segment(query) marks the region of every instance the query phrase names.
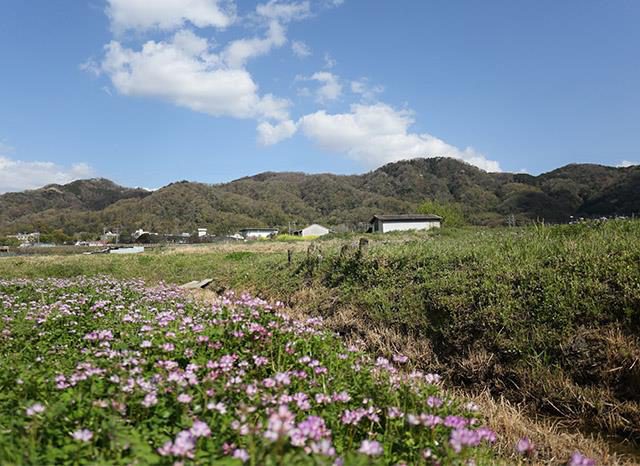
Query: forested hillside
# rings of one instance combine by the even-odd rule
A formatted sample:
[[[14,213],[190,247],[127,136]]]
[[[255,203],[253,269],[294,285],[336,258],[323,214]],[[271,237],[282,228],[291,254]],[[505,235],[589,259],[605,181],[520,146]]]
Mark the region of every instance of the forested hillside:
[[[213,233],[227,233],[246,226],[283,226],[316,222],[342,228],[358,228],[375,213],[405,213],[417,211],[427,199],[443,205],[455,205],[462,210],[468,223],[490,225],[503,224],[508,216],[513,216],[520,223],[539,219],[550,223],[565,222],[573,216],[631,215],[640,212],[640,167],[617,168],[588,164],[572,164],[538,176],[507,173],[489,173],[454,159],[442,158],[424,158],[388,164],[364,175],[340,175],[267,172],[218,185],[181,181],[152,192],[121,187],[108,180],[98,179],[76,181],[67,185],[50,185],[40,189],[0,195],[0,233],[6,234],[32,230],[49,231],[61,229],[67,234],[98,233],[105,227],[119,226],[129,232],[139,228],[166,233],[176,233],[206,226]]]

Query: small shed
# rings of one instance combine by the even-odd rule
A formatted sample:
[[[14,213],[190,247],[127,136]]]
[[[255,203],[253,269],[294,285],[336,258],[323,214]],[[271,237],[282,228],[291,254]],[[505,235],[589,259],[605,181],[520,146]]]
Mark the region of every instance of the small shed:
[[[245,228],[239,230],[240,235],[246,239],[269,238],[278,235],[278,229],[270,228]]]
[[[109,250],[110,255],[111,254],[136,254],[144,252],[145,248],[141,246],[132,246],[134,247],[113,248]]]
[[[313,224],[303,229],[294,231],[294,235],[305,237],[312,236],[322,236],[331,233],[329,229],[321,225],[317,224]]]
[[[373,232],[385,233],[393,231],[426,230],[433,228],[440,228],[443,220],[442,217],[432,214],[402,214],[400,215],[374,215],[370,222],[370,231]]]

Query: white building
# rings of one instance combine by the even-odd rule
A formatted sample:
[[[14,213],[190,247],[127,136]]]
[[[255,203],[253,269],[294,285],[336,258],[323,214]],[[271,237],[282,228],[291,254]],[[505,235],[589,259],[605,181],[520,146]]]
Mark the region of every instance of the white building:
[[[198,228],[197,231],[197,235],[199,238],[206,237],[207,235],[207,228]]]
[[[315,237],[325,235],[331,232],[329,229],[321,225],[317,224],[312,224],[305,228],[294,232],[294,235],[305,237],[311,236]]]
[[[277,235],[279,230],[272,228],[245,228],[240,230],[239,229],[240,236],[241,234],[243,238],[248,239],[269,238]]]
[[[144,247],[140,246],[133,246],[135,247],[130,247],[113,249],[109,250],[110,255],[111,254],[135,254],[144,252]]]
[[[370,222],[370,231],[373,232],[387,233],[393,231],[424,230],[428,230],[432,228],[440,228],[443,220],[443,218],[439,216],[431,214],[404,214],[402,215],[375,215]]]
[[[118,243],[120,235],[119,232],[105,231],[104,231],[100,238],[103,241],[107,242]]]
[[[40,232],[34,232],[32,233],[19,233],[15,235],[7,235],[8,238],[14,238],[18,240],[22,244],[31,244],[40,242]]]

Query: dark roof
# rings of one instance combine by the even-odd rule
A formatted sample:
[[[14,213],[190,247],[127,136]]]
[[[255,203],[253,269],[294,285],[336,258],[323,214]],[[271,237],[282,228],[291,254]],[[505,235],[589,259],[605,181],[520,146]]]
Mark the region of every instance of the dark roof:
[[[376,220],[387,221],[433,221],[438,220],[442,222],[443,218],[437,215],[431,214],[400,214],[396,215],[374,215],[370,221],[371,224]]]

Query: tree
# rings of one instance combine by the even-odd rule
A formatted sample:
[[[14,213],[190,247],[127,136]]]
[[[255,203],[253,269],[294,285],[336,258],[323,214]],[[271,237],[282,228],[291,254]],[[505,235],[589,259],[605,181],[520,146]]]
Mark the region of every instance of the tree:
[[[461,204],[453,202],[440,202],[432,200],[427,200],[420,205],[419,212],[425,214],[434,214],[443,217],[445,225],[454,227],[465,226],[467,223],[463,208]]]
[[[19,245],[21,241],[19,241],[15,238],[4,237],[0,236],[0,246],[10,246],[15,247]]]

